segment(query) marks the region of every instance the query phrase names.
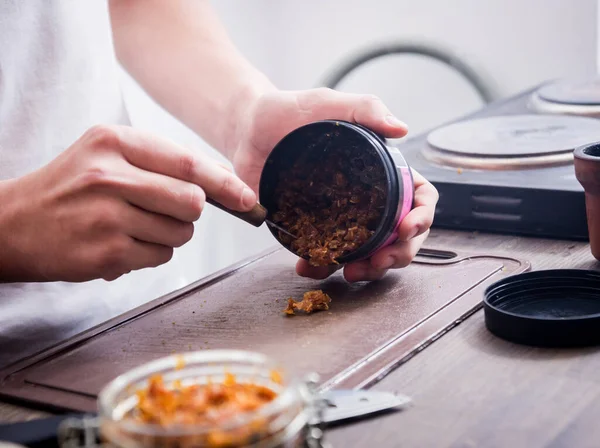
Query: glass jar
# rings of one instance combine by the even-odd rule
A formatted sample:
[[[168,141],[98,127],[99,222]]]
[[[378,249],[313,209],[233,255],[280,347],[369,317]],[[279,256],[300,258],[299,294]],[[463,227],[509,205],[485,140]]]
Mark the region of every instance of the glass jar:
[[[292,376],[273,360],[261,354],[242,351],[217,350],[213,351],[194,352],[166,357],[138,367],[116,378],[101,391],[98,398],[100,435],[104,440],[114,446],[125,448],[172,447],[194,447],[198,448],[245,447],[301,447],[306,437],[311,416],[312,393],[306,383]],[[151,376],[161,375],[165,386],[177,382],[182,386],[223,382],[227,374],[234,375],[237,383],[251,383],[267,387],[276,393],[276,398],[254,412],[244,413],[217,427],[207,425],[167,427],[139,422],[127,417],[138,403],[137,391],[146,387]]]
[[[379,222],[371,237],[361,246],[336,260],[340,265],[368,258],[395,241],[398,237],[398,229],[403,219],[413,207],[414,195],[414,184],[411,169],[399,150],[386,144],[386,140],[363,126],[345,121],[323,120],[305,125],[289,133],[276,145],[267,158],[260,178],[259,193],[259,201],[269,212],[276,211],[278,198],[276,192],[281,173],[289,170],[302,154],[309,152],[315,163],[314,170],[322,169],[320,158],[325,154],[351,147],[361,151],[369,151],[374,154],[385,175],[385,203]],[[293,252],[275,227],[268,228],[281,245]],[[272,215],[269,219],[274,220]]]

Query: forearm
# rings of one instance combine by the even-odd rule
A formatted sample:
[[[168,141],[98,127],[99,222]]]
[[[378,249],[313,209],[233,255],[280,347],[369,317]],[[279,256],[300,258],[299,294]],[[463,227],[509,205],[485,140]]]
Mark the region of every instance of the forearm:
[[[237,131],[242,120],[249,116],[249,111],[255,99],[266,91],[274,89],[273,85],[240,54],[228,37],[209,1],[203,0],[111,0],[110,7],[113,32],[117,57],[126,69],[155,100],[225,155],[231,157]]]
[[[14,218],[19,209],[18,202],[14,200],[18,190],[15,185],[16,179],[13,179],[0,181],[0,215],[0,284],[5,283],[28,281],[36,281],[24,262],[22,258],[27,255],[20,250],[18,238],[15,234],[14,229]]]
[[[0,208],[0,284],[3,283],[10,282],[13,276],[12,271],[11,259],[13,256],[9,247],[10,241],[10,236],[7,224],[8,220],[8,213],[5,206]],[[4,205],[5,203],[9,181],[0,181],[0,199]]]

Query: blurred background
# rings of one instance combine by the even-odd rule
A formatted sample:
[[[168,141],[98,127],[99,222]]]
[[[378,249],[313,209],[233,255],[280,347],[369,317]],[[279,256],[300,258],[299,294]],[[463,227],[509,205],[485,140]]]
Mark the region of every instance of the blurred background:
[[[596,74],[597,20],[597,0],[328,0],[214,0],[214,4],[234,41],[245,55],[282,89],[304,89],[322,85],[346,61],[365,50],[388,45],[423,45],[456,56],[471,68],[493,99],[504,98],[549,79]],[[379,95],[398,117],[408,123],[411,136],[480,108],[486,103],[471,82],[449,66],[435,59],[413,54],[400,54],[377,58],[351,71],[337,86],[340,90]],[[208,206],[196,229],[195,239],[202,238],[202,250],[211,257],[200,257],[190,245],[180,249],[175,255],[186,260],[186,272],[177,272],[183,285],[275,245],[274,240],[265,228],[255,229]],[[127,75],[123,73],[126,99],[134,125],[162,133],[179,142],[220,157],[200,139],[149,99]]]

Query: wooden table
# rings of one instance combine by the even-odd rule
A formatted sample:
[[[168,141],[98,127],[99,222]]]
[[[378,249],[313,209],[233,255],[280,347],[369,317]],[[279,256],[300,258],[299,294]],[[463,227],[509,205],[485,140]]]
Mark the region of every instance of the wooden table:
[[[476,313],[381,381],[375,388],[399,391],[412,397],[413,405],[405,411],[334,429],[328,432],[328,440],[336,447],[513,447],[566,447],[571,448],[600,447],[600,348],[569,350],[538,349],[511,344],[495,338],[485,330],[482,311]],[[486,251],[491,250],[529,260],[535,269],[564,268],[596,269],[600,267],[592,257],[587,244],[572,242],[436,230],[430,236],[431,245],[451,245],[469,250]],[[41,417],[44,413],[0,402],[0,421],[17,421]]]

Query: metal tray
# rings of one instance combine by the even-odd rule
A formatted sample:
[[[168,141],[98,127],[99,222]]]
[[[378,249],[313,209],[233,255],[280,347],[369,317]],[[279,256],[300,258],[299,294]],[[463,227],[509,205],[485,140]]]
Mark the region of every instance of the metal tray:
[[[147,304],[0,372],[0,396],[26,402],[31,405],[62,410],[95,411],[97,393],[110,380],[129,369],[156,358],[180,351],[231,348],[259,351],[276,358],[299,374],[315,371],[321,375],[323,389],[338,388],[366,388],[426,346],[480,307],[485,286],[501,278],[528,270],[531,266],[525,261],[484,254],[480,255],[424,248],[408,268],[391,272],[383,281],[349,285],[339,275],[322,282],[299,278],[294,272],[295,257],[283,249],[276,249],[246,261]],[[304,291],[323,288],[332,298],[331,310],[307,315],[285,316],[282,312],[288,297],[300,298]]]

